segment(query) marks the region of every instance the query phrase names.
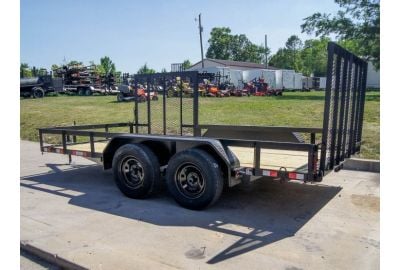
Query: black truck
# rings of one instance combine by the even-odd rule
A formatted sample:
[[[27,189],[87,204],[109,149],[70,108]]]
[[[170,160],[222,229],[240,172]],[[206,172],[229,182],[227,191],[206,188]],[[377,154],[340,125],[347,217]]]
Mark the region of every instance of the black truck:
[[[20,96],[23,97],[42,98],[48,93],[62,90],[63,82],[61,78],[52,78],[52,75],[45,75],[31,78],[20,78]]]
[[[217,201],[224,187],[230,187],[264,177],[281,181],[310,182],[321,181],[327,173],[341,169],[345,160],[360,151],[366,86],[367,63],[334,43],[328,44],[327,82],[323,123],[320,127],[245,126],[235,125],[219,125],[207,123],[207,119],[200,119],[203,114],[199,114],[206,98],[199,97],[198,85],[202,79],[200,74],[194,71],[135,75],[135,84],[162,86],[163,92],[159,94],[160,102],[140,102],[135,98],[133,122],[69,126],[44,128],[39,129],[40,151],[69,155],[70,160],[72,155],[82,156],[102,162],[104,170],[112,169],[117,187],[127,196],[136,199],[147,198],[159,190],[164,181],[170,193],[179,204],[190,209],[202,209],[211,205]],[[167,98],[166,83],[177,76],[186,80],[193,89],[193,96],[184,98],[181,90],[180,96]],[[46,135],[59,136],[60,143],[46,144]],[[118,128],[118,132],[110,132],[113,128]],[[123,127],[127,128],[127,132],[120,132]],[[78,141],[76,137],[88,139]],[[151,87],[147,87],[149,94]]]

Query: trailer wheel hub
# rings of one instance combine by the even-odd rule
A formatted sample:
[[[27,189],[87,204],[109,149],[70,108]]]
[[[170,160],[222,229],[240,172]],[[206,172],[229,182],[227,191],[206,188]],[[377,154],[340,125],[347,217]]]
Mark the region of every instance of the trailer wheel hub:
[[[142,185],[143,184],[144,176],[144,170],[142,164],[136,159],[132,157],[126,157],[121,163],[121,170],[123,174],[124,178],[125,181],[128,186],[132,188],[136,188]]]
[[[175,182],[178,189],[180,193],[186,197],[194,199],[202,195],[205,189],[205,181],[199,169],[193,164],[189,163],[185,163],[178,168],[175,175]]]

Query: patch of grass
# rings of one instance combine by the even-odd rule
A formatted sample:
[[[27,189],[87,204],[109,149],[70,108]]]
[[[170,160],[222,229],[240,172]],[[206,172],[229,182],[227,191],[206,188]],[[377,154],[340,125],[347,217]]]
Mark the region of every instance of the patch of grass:
[[[240,97],[218,98],[199,98],[199,120],[201,124],[221,124],[275,126],[313,127],[322,127],[324,103],[324,92],[295,92],[286,93],[281,97]],[[85,124],[123,122],[133,121],[134,102],[126,102],[118,103],[115,96],[92,96],[88,97],[72,96],[60,96],[56,98],[46,97],[42,99],[24,99],[20,101],[21,113],[20,117],[21,123],[21,138],[27,140],[38,141],[38,134],[36,128],[65,125],[72,125],[75,120],[77,124]],[[380,107],[380,92],[367,92],[364,117],[361,157],[366,158],[379,159],[380,154],[379,143],[380,138],[379,121]],[[176,132],[179,121],[179,98],[167,98],[167,109],[169,132]],[[151,109],[154,113],[151,120],[161,129],[162,98],[161,100],[151,102]],[[141,103],[139,109],[140,113],[139,118],[146,121],[147,117],[146,103]],[[184,123],[191,124],[192,115],[188,113],[183,115]],[[184,109],[190,111],[190,99],[183,99]]]

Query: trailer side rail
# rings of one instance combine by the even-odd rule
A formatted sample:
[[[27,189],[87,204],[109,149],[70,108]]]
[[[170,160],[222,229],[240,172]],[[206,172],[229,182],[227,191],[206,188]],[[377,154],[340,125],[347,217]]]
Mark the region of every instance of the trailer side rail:
[[[294,180],[309,181],[314,181],[318,180],[318,145],[302,143],[253,140],[219,138],[218,140],[225,146],[231,146],[253,148],[253,153],[254,157],[253,166],[243,166],[235,168],[235,172],[249,176],[267,176],[276,177]],[[129,127],[129,131],[132,135],[132,139],[175,140],[196,140],[196,137],[189,136],[151,136],[143,134],[132,134],[134,130],[134,123],[110,123],[102,124],[45,128],[39,129],[40,150],[44,152],[63,154],[71,156],[79,156],[93,158],[103,158],[102,150],[96,149],[96,142],[107,142],[112,138],[116,136],[125,136],[129,133],[110,132],[107,130],[111,127]],[[297,168],[292,170],[282,167],[278,170],[261,168],[261,149],[272,149],[298,151],[307,152],[307,168],[301,170]],[[45,145],[44,140],[44,136],[51,134],[61,136],[61,144],[51,144]],[[70,149],[70,147],[89,143],[90,147],[88,150],[82,150]],[[86,137],[88,140],[84,142],[77,142],[76,136]],[[105,131],[92,131],[89,129],[99,129],[103,127]]]

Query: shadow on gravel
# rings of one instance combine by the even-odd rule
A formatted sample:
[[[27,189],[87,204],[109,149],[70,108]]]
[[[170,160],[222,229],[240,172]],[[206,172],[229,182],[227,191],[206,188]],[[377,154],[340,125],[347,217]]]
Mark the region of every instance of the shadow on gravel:
[[[101,165],[83,166],[65,171],[57,169],[59,164],[46,164],[53,172],[45,174],[29,176],[21,178],[21,186],[70,198],[70,204],[82,207],[162,226],[193,226],[239,237],[238,241],[212,257],[207,263],[214,264],[273,243],[292,236],[304,225],[339,192],[342,188],[313,184],[288,183],[283,184],[266,178],[255,182],[249,186],[237,186],[223,193],[219,201],[211,208],[201,211],[194,211],[185,209],[176,204],[165,190],[159,195],[145,200],[135,200],[124,197],[115,185],[110,171],[103,171]],[[65,190],[72,190],[84,194],[76,196],[71,195]],[[52,190],[36,185],[45,184],[50,186]]]

